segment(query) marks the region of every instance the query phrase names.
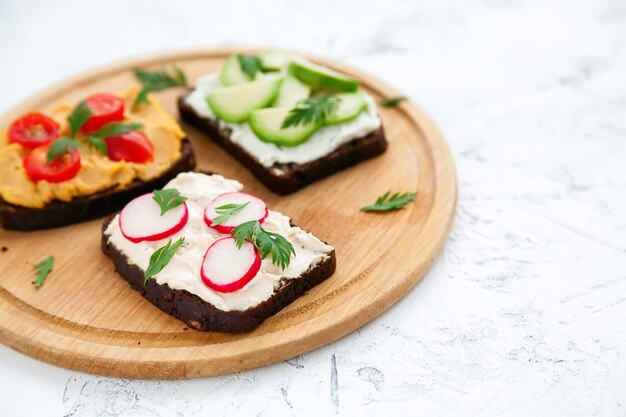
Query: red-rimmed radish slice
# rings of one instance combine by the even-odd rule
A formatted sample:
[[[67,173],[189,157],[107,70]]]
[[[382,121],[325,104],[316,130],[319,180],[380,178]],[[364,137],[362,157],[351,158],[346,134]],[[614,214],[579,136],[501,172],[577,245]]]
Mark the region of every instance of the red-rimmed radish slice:
[[[205,209],[204,214],[205,223],[210,227],[221,233],[230,234],[235,227],[248,221],[257,220],[262,223],[268,215],[268,210],[264,201],[253,195],[241,192],[229,192],[219,195],[213,199]],[[232,216],[227,220],[217,225],[212,226],[214,219],[220,215],[215,209],[229,204],[244,204],[249,203],[240,212]]]
[[[145,241],[155,241],[163,239],[177,232],[183,228],[187,222],[188,218],[188,210],[185,202],[180,205],[167,211],[162,216],[159,204],[153,198],[153,193],[149,193],[135,198],[124,207],[119,216],[119,223],[122,234],[130,241],[134,243]]]
[[[234,237],[227,237],[215,241],[208,249],[204,257],[201,269],[201,277],[205,285],[218,292],[227,293],[236,291],[242,288],[255,277],[261,266],[261,259],[255,246],[251,243],[247,241],[243,244],[241,248],[237,248]]]

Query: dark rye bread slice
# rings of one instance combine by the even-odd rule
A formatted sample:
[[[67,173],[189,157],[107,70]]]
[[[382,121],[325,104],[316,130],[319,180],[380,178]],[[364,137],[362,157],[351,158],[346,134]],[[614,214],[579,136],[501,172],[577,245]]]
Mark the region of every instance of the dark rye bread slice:
[[[230,140],[230,130],[220,128],[216,120],[204,117],[198,114],[185,100],[190,92],[179,98],[178,105],[181,118],[202,132],[215,142],[224,148],[255,175],[268,189],[280,195],[290,194],[318,180],[331,175],[336,172],[357,164],[362,161],[384,153],[387,147],[383,126],[364,137],[353,140],[341,146],[322,158],[303,164],[288,163],[276,164],[269,168],[263,165],[252,155],[239,145]]]
[[[184,290],[173,289],[166,285],[159,285],[155,279],[150,279],[144,288],[144,271],[136,265],[129,263],[128,258],[113,245],[109,243],[108,238],[105,232],[115,215],[111,215],[105,219],[102,228],[101,248],[104,254],[112,259],[117,272],[128,282],[130,286],[162,311],[182,321],[191,328],[201,331],[216,331],[233,333],[250,331],[259,326],[264,320],[273,315],[291,303],[310,289],[335,273],[336,259],[334,249],[328,256],[318,263],[312,266],[299,277],[280,281],[280,286],[270,298],[254,307],[249,308],[243,311],[224,311],[203,300],[196,295]]]
[[[87,196],[75,198],[68,202],[55,200],[47,204],[42,208],[31,208],[14,205],[6,202],[0,198],[0,223],[5,229],[27,231],[55,228],[102,217],[113,212],[120,210],[124,205],[137,196],[159,189],[181,172],[192,171],[195,167],[195,159],[191,145],[185,138],[181,143],[181,157],[164,173],[158,177],[146,182],[136,179],[129,184],[127,188],[121,190],[115,189],[110,189]]]

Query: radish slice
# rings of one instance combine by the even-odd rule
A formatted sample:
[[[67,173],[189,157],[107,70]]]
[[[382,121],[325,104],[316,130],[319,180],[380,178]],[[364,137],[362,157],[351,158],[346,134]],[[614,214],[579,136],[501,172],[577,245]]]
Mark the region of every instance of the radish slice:
[[[221,233],[230,234],[235,227],[248,221],[257,220],[262,223],[268,215],[268,210],[264,201],[253,195],[241,192],[230,192],[219,195],[209,203],[204,212],[204,219],[206,224],[210,227]],[[243,204],[248,203],[240,212],[232,216],[227,220],[219,225],[211,226],[213,220],[220,215],[214,208],[230,204]]]
[[[238,248],[233,237],[225,237],[214,242],[208,249],[204,257],[201,269],[201,277],[205,285],[218,292],[227,293],[236,291],[242,288],[255,277],[261,266],[261,259],[255,246],[251,243],[247,241],[243,244],[241,248]]]
[[[177,232],[183,228],[187,222],[188,218],[188,210],[186,202],[172,209],[161,215],[161,210],[159,205],[153,198],[153,193],[149,193],[135,198],[124,207],[119,216],[119,223],[122,234],[125,238],[134,243],[145,241],[155,241],[163,239]]]

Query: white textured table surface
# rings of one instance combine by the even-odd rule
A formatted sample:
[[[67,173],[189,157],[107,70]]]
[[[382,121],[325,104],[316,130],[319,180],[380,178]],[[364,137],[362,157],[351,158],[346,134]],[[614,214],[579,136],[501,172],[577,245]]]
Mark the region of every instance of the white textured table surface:
[[[267,2],[149,1],[0,1],[0,112],[51,84],[89,69],[138,55],[204,46],[247,45],[290,47],[341,60],[369,72],[404,91],[436,120],[449,141],[457,164],[460,191],[457,219],[445,251],[423,281],[394,307],[364,328],[325,348],[270,367],[234,375],[188,381],[137,381],[98,377],[55,368],[0,346],[0,415],[5,416],[73,416],[292,415],[601,416],[626,416],[626,1],[483,0],[470,2],[442,1],[351,1]]]

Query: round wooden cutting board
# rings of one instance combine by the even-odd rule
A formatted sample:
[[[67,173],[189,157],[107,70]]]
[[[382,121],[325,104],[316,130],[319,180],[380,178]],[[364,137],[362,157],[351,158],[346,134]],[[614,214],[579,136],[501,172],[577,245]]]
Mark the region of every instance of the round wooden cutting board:
[[[12,348],[51,364],[96,374],[136,378],[188,378],[229,373],[272,364],[325,345],[353,331],[379,315],[409,291],[424,275],[443,246],[453,220],[457,191],[453,161],[443,137],[431,120],[411,102],[405,102],[395,108],[379,108],[390,146],[385,154],[324,179],[292,195],[282,197],[272,194],[232,157],[192,128],[183,124],[195,150],[199,169],[215,171],[244,183],[244,191],[259,195],[267,201],[270,208],[291,216],[294,222],[336,248],[338,266],[336,274],[271,318],[253,332],[242,334],[203,333],[189,329],[181,322],[163,313],[144,299],[116,274],[110,261],[99,251],[101,219],[54,230],[24,233],[0,230],[0,245],[9,249],[0,253],[0,340]],[[132,74],[132,68],[158,69],[173,62],[184,71],[192,83],[198,76],[218,70],[228,55],[242,50],[221,49],[169,54],[115,65],[63,83],[28,100],[0,118],[0,129],[5,129],[15,117],[32,110],[48,110],[57,103],[75,103],[95,92],[122,92],[137,83]],[[418,193],[417,199],[403,210],[379,214],[360,212],[358,208],[370,204],[387,190]],[[366,74],[328,60],[311,58],[318,62],[359,78],[364,89],[378,99],[402,95]],[[32,265],[51,255],[56,256],[55,268],[41,289],[31,284],[35,277]],[[171,90],[158,94],[168,112],[177,117],[176,98],[183,90]]]

